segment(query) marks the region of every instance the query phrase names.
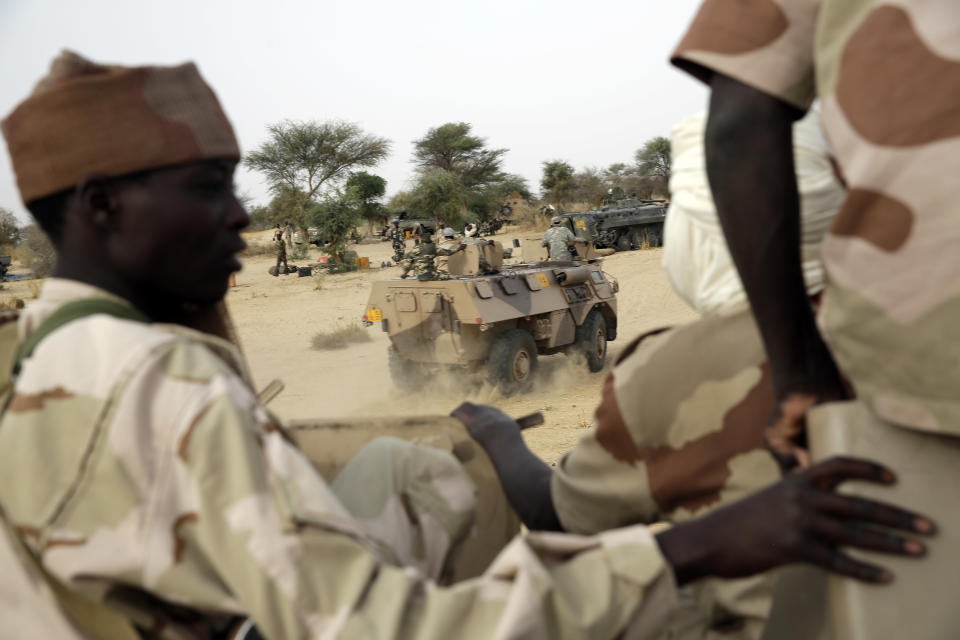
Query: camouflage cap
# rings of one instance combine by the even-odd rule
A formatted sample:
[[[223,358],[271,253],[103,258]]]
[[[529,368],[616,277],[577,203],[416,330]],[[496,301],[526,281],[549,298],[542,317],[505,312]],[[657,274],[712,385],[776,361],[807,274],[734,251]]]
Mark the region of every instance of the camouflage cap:
[[[554,225],[559,225],[562,223],[562,219],[558,216],[553,216],[551,220],[551,224]]]
[[[39,81],[33,92],[8,115],[2,125],[21,195],[25,203],[72,188],[88,175],[120,176],[149,169],[217,158],[240,160],[239,148],[231,126],[215,95],[192,63],[171,67],[130,67],[96,64],[66,49],[52,62],[48,75]]]

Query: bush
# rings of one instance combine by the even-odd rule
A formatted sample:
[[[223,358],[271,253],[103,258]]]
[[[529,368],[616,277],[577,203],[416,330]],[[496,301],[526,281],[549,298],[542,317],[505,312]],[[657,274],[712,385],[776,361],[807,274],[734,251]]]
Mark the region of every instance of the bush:
[[[39,278],[49,277],[52,273],[57,259],[56,251],[46,235],[37,225],[32,224],[24,229],[21,249],[23,261],[34,277]]]
[[[372,339],[367,330],[356,322],[351,324],[334,329],[333,331],[316,333],[311,342],[311,348],[318,350],[344,349],[351,343],[370,342]]]

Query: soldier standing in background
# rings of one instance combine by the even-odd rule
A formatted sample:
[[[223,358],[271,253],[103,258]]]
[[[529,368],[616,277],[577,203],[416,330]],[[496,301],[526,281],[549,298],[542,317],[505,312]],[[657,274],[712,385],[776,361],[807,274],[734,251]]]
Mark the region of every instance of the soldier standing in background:
[[[288,274],[288,269],[286,247],[283,236],[284,232],[278,223],[275,228],[273,239],[277,253],[276,256],[276,270],[273,276],[277,276],[281,274],[286,275]],[[281,271],[281,261],[283,265],[283,269]]]
[[[572,259],[570,248],[570,244],[576,240],[576,237],[571,230],[562,224],[562,219],[558,216],[553,216],[551,223],[552,226],[546,231],[541,242],[541,246],[549,248],[549,261],[568,261]]]
[[[293,227],[289,222],[290,221],[285,221],[283,225],[283,232],[286,245],[288,249],[292,249],[293,247],[292,239]]]

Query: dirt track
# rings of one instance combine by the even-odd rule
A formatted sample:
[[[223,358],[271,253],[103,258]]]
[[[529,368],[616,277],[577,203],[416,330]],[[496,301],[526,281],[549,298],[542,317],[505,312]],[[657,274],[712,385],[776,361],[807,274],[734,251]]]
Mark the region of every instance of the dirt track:
[[[322,290],[316,290],[316,279],[291,275],[274,278],[266,270],[275,262],[272,256],[249,257],[226,299],[259,388],[276,378],[282,379],[287,388],[270,406],[286,419],[359,415],[385,415],[446,414],[464,400],[493,404],[516,416],[538,410],[544,411],[548,423],[525,436],[536,454],[553,463],[575,444],[583,430],[589,426],[606,372],[590,374],[584,365],[559,354],[543,358],[533,393],[505,399],[487,385],[464,386],[460,380],[441,380],[435,387],[408,395],[393,388],[387,368],[387,338],[376,325],[368,329],[373,340],[332,351],[315,351],[309,347],[314,334],[361,319],[372,281],[398,276],[399,268],[391,267],[322,278]],[[605,259],[604,269],[619,280],[620,337],[610,345],[609,363],[629,340],[643,331],[691,320],[697,315],[674,294],[660,267],[661,250],[646,250],[615,254]],[[373,266],[389,260],[392,252],[389,242],[352,247],[362,256],[369,256]],[[248,234],[248,243],[266,243],[265,234]],[[299,264],[315,261],[321,253],[311,247],[310,257]],[[507,245],[513,235],[503,234],[496,237]]]

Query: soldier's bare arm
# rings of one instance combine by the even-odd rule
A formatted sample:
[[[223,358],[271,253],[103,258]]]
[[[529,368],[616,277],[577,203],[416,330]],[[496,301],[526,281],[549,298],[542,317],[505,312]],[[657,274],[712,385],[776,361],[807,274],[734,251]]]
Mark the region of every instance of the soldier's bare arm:
[[[801,114],[796,108],[719,73],[711,79],[712,92],[705,141],[707,170],[718,214],[730,251],[751,304],[769,359],[777,403],[809,406],[816,402],[845,399],[847,395],[839,371],[818,331],[805,288],[799,252],[799,202],[792,148],[792,124]],[[769,442],[780,463],[787,467],[800,463],[809,464],[809,458],[803,450],[803,412],[781,411]]]
[[[517,422],[495,407],[463,403],[450,414],[463,422],[474,439],[486,450],[496,470],[508,500],[525,525],[532,530],[561,531],[562,527],[554,507],[551,492],[552,471],[543,461],[529,450],[521,436],[521,429]]]

